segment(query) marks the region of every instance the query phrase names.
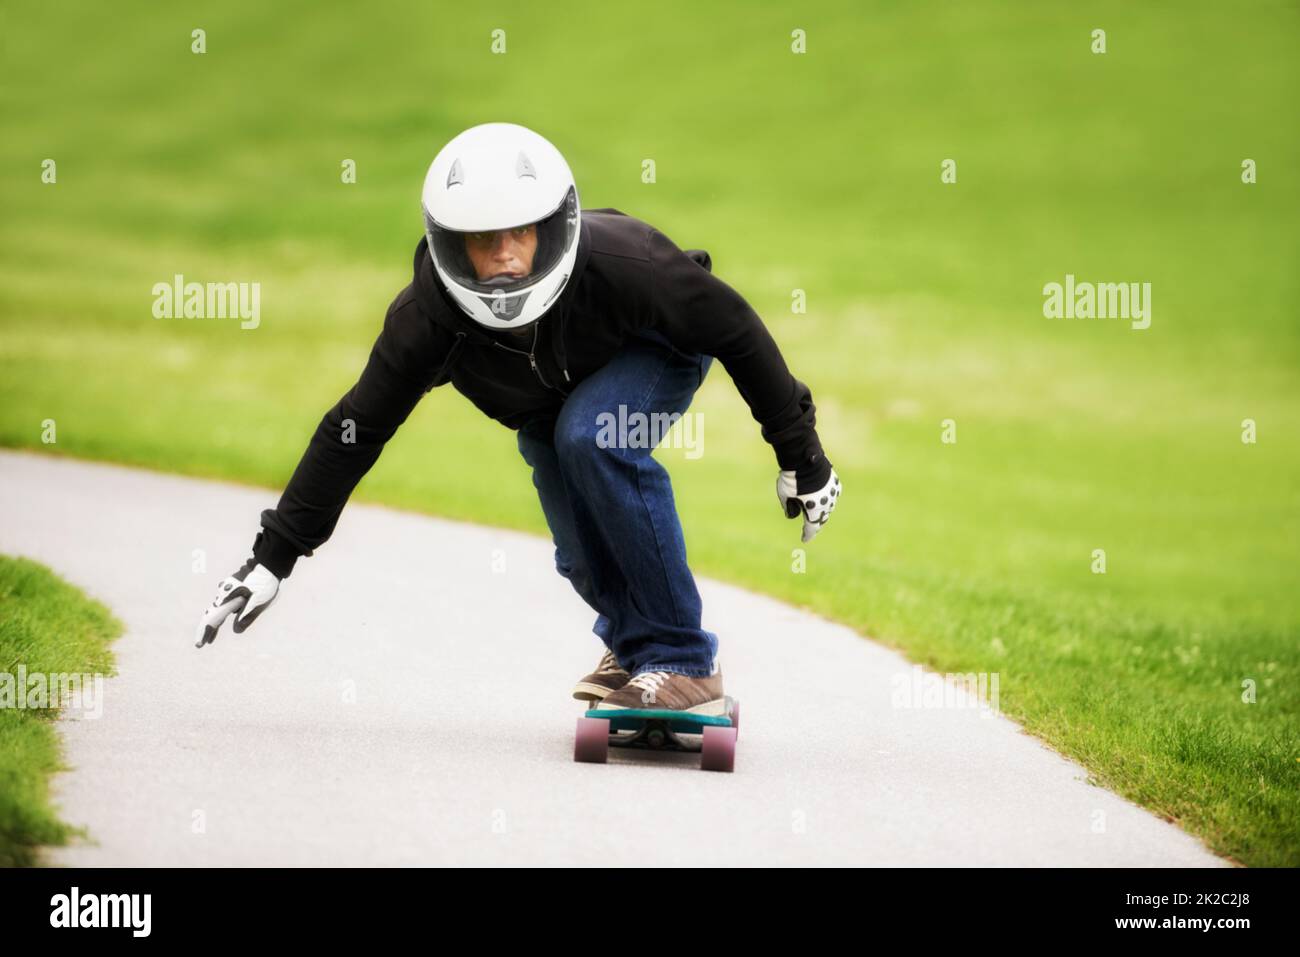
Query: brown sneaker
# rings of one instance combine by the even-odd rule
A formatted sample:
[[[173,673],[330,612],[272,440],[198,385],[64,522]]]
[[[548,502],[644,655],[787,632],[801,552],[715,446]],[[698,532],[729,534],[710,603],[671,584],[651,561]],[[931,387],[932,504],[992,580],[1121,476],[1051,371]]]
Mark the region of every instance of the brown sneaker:
[[[709,677],[693,677],[665,671],[647,671],[630,678],[623,687],[611,693],[596,706],[596,710],[668,710],[720,716],[727,713],[721,671],[716,669]]]
[[[631,676],[627,671],[619,666],[612,653],[607,649],[595,671],[581,679],[573,689],[573,698],[583,701],[599,702],[611,693],[624,686]]]

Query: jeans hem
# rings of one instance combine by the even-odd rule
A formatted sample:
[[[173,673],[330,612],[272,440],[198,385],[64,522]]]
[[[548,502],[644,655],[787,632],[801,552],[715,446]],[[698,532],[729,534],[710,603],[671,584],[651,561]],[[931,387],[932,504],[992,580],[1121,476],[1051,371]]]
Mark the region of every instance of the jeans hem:
[[[679,666],[654,664],[649,664],[641,667],[632,673],[631,677],[644,673],[657,671],[668,672],[694,678],[708,678],[714,673],[711,669],[700,673],[695,669],[687,669]]]

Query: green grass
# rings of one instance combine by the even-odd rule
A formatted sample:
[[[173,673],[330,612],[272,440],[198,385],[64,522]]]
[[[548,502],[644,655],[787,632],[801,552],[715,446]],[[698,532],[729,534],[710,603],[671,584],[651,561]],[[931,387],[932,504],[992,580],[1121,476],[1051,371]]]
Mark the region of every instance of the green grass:
[[[54,725],[58,702],[43,701],[56,707],[37,707],[27,698],[19,708],[16,685],[21,676],[30,679],[37,675],[112,675],[114,662],[108,644],[120,634],[123,626],[100,604],[88,598],[36,562],[0,556],[0,673],[12,676],[15,698],[0,708],[0,867],[35,865],[41,845],[58,845],[83,832],[62,822],[50,804],[49,777],[63,768],[59,738]]]
[[[1177,821],[1220,853],[1252,865],[1300,865],[1300,718],[1297,714],[1300,535],[1299,237],[1300,128],[1293,122],[1300,16],[1295,4],[807,4],[791,15],[765,4],[586,7],[579,16],[524,3],[451,10],[416,3],[364,9],[228,3],[182,12],[122,4],[70,12],[22,1],[23,43],[10,39],[4,64],[0,258],[0,443],[283,487],[320,415],[355,381],[388,303],[409,277],[420,181],[435,149],[462,128],[490,119],[514,119],[546,133],[569,155],[585,207],[613,206],[657,224],[681,245],[709,248],[717,271],[752,301],[818,400],[822,439],[845,484],[845,503],[809,550],[807,573],[790,572],[798,529],[778,516],[772,456],[720,366],[695,400],[705,417],[705,456],[695,461],[668,450],[694,567],[833,616],[941,671],[998,671],[1002,709],[1114,790]],[[358,490],[358,498],[542,532],[545,527],[512,437],[446,388],[428,396]],[[1069,272],[1082,280],[1152,282],[1152,328],[1043,318],[1041,287]],[[263,325],[152,319],[150,287],[179,271],[189,279],[261,282]],[[59,161],[57,186],[38,182],[43,158]],[[207,29],[208,54],[189,53],[190,30]],[[490,30],[507,30],[508,54],[489,54]],[[788,52],[793,27],[808,31],[808,54]],[[1106,28],[1109,53],[1091,55],[1089,32]],[[339,184],[342,159],[358,161],[358,184]],[[942,159],[958,160],[957,185],[939,183]],[[807,290],[808,314],[790,313],[791,289]],[[1258,162],[1258,184],[1240,183],[1242,159]],[[1258,444],[1240,442],[1242,419],[1257,420]],[[940,443],[940,421],[957,421],[958,443]],[[642,159],[656,159],[657,183],[640,183]],[[40,444],[43,420],[57,422],[57,445]],[[1106,549],[1107,574],[1090,573],[1095,548]]]

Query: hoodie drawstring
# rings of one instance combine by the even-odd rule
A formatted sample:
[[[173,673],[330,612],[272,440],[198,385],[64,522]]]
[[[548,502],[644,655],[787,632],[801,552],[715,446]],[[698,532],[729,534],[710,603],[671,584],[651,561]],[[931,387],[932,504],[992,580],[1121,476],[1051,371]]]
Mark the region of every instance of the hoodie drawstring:
[[[467,337],[466,333],[462,331],[456,331],[457,338],[450,348],[444,360],[427,391],[431,391],[434,387],[446,381],[443,377],[444,373],[448,375]]]
[[[557,364],[561,371],[566,382],[572,381],[567,368],[567,356],[564,344],[564,335],[565,311],[559,311],[557,326],[552,341],[552,351]]]

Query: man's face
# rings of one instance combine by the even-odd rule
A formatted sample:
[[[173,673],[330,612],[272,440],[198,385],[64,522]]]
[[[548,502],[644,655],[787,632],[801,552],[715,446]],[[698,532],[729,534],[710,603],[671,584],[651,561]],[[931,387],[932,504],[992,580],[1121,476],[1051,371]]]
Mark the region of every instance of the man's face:
[[[531,273],[537,245],[537,234],[536,223],[507,230],[466,233],[465,238],[466,250],[480,282],[485,282],[497,277],[523,278]]]

